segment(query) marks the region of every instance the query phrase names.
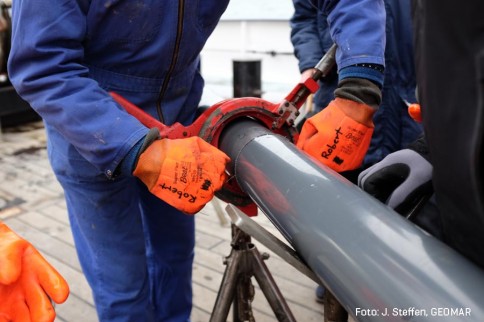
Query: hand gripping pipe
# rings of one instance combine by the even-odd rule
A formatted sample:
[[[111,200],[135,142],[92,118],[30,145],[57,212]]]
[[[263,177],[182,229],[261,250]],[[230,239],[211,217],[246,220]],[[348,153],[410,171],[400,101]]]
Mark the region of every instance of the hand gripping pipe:
[[[228,171],[235,176],[240,186],[280,231],[326,287],[331,291],[353,317],[359,321],[484,321],[484,272],[452,249],[423,231],[339,175],[303,153],[284,137],[274,134],[253,120],[240,119],[225,128],[221,136],[220,147],[232,160]]]

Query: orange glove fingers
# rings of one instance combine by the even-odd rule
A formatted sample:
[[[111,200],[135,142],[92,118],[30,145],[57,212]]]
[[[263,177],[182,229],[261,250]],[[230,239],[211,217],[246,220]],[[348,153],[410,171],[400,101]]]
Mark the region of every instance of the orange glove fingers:
[[[32,321],[30,317],[30,311],[28,306],[23,295],[23,292],[20,285],[17,282],[12,285],[0,285],[0,322],[27,322]]]
[[[30,243],[23,239],[12,231],[5,225],[0,222],[0,266],[2,274],[2,281],[0,281],[0,318],[8,317],[7,321],[18,321],[22,322],[31,321],[53,321],[55,317],[55,311],[50,302],[50,298],[59,303],[63,302],[68,297],[69,289],[66,282]]]
[[[211,188],[212,194],[217,191],[220,190],[227,179],[227,175],[225,171],[227,163],[229,163],[230,159],[225,153],[209,144],[209,143],[203,140],[197,140],[199,147],[202,152],[202,158],[207,166],[203,165],[205,176],[210,178],[212,183]]]
[[[310,117],[308,120],[306,120],[301,131],[296,146],[302,149],[303,149],[303,144],[309,139],[316,134],[317,134],[317,130],[313,124]]]
[[[25,301],[15,301],[11,306],[9,314],[11,319],[7,320],[8,322],[12,321],[15,322],[31,322],[31,321],[35,322],[37,321],[31,319],[29,307]]]
[[[23,251],[29,244],[28,242],[21,238],[16,234],[7,226],[0,222],[0,284],[8,285],[14,282],[19,278],[21,271],[21,262]]]
[[[46,322],[50,322],[54,321],[56,314],[54,309],[48,297],[42,288],[38,283],[30,281],[29,282],[30,278],[26,277],[25,280],[22,276],[24,288],[28,287],[28,292],[25,293],[25,299],[30,312],[30,319],[33,321]]]
[[[201,139],[199,139],[195,141],[198,145],[200,151],[208,153],[213,159],[214,161],[218,161],[222,163],[223,163],[225,169],[226,162],[227,164],[230,160],[230,159],[225,153],[218,149],[213,146],[207,142]]]
[[[21,264],[22,254],[27,244],[25,241],[19,239],[19,237],[12,233],[17,240],[13,240],[10,236],[1,235],[0,246],[0,284],[8,285],[14,282],[19,278],[21,271]]]
[[[9,322],[14,321],[11,318],[6,315],[2,314],[2,312],[0,312],[0,322]]]
[[[50,265],[40,253],[32,247],[30,247],[26,250],[24,259],[29,262],[24,262],[24,267],[32,268],[32,276],[29,278],[37,278],[40,285],[43,290],[48,296],[51,299],[58,304],[63,303],[67,298],[70,292],[69,287],[66,281],[57,271],[54,267]]]
[[[360,166],[369,147],[373,130],[373,126],[372,117],[374,113],[374,109],[366,105],[354,102],[346,99],[336,98],[322,111],[307,120],[303,127],[298,141],[297,146],[324,164],[336,171],[341,172],[355,169]]]

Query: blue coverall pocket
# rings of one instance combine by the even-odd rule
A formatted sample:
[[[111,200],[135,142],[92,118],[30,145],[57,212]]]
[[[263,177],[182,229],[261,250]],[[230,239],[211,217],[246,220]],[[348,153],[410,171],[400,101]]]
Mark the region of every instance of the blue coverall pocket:
[[[106,181],[108,180],[104,173],[91,164],[78,153],[73,146],[67,143],[60,144],[54,140],[50,140],[48,144],[48,157],[52,168],[55,174],[60,181],[64,179],[73,180],[79,182],[95,182]]]

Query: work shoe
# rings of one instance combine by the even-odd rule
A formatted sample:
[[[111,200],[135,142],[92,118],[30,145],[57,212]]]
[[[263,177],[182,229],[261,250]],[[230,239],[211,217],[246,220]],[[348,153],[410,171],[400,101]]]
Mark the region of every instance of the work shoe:
[[[323,303],[325,291],[325,288],[323,286],[319,285],[316,289],[315,293],[316,297],[316,301],[319,303]]]

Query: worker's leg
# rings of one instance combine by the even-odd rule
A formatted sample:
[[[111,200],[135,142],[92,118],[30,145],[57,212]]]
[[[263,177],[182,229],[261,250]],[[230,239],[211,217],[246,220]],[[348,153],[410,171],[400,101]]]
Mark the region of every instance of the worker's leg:
[[[59,180],[64,188],[74,239],[83,270],[93,290],[100,321],[150,321],[155,316],[154,321],[189,321],[192,301],[191,277],[194,243],[194,217],[183,214],[155,197],[135,178],[122,177],[108,181],[102,173],[90,178],[88,173],[96,173],[95,169],[84,160],[73,160],[67,161],[60,155],[54,156],[50,157]]]
[[[152,295],[156,313],[157,321],[171,321],[176,322],[189,320],[192,303],[192,267],[194,247],[194,217],[181,213],[154,196],[139,182],[141,194],[142,207],[148,258],[148,266],[152,288]]]
[[[49,154],[54,171],[64,189],[70,221],[76,247],[83,271],[93,291],[96,307],[100,321],[134,321],[154,321],[154,311],[150,302],[149,282],[143,230],[139,204],[139,193],[135,178],[121,178],[114,180],[109,180],[83,159],[65,156],[66,149],[58,147],[50,150]]]

